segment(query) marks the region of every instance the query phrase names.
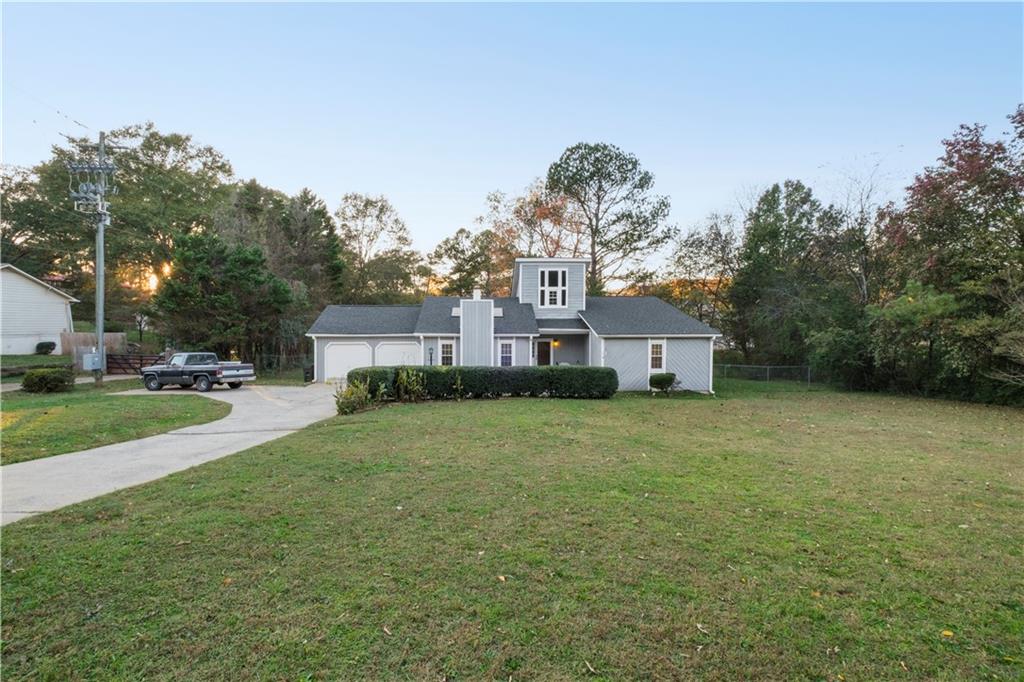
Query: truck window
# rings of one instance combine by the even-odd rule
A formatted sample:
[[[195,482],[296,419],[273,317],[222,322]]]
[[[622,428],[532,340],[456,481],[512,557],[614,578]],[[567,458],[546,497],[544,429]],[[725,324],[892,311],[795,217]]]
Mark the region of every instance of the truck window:
[[[181,354],[177,354],[172,357],[169,363],[170,366],[175,367],[182,367],[185,363],[185,356]]]

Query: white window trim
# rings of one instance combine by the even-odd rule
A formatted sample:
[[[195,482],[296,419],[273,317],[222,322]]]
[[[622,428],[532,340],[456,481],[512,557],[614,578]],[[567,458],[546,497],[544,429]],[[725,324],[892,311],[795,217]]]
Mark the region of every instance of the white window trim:
[[[498,366],[502,366],[501,363],[502,356],[501,347],[503,343],[508,343],[511,348],[511,364],[508,366],[516,366],[515,339],[502,337],[497,339],[498,351]]]
[[[569,301],[568,292],[569,288],[568,275],[568,269],[563,267],[554,267],[544,268],[542,267],[538,269],[538,307],[548,309],[567,309],[569,306]],[[565,292],[565,304],[552,305],[545,303],[546,298],[544,293],[554,290],[560,293]],[[553,271],[559,273],[559,285],[555,287],[550,287],[544,283],[546,279],[545,274]],[[558,296],[559,300],[561,300],[561,295]],[[560,283],[564,280],[565,284]]]
[[[667,372],[667,343],[665,338],[650,338],[648,341],[648,358],[647,365],[649,374],[659,373],[663,373]],[[656,344],[661,346],[662,350],[661,358],[662,366],[659,370],[652,368],[653,348]]]
[[[451,344],[452,348],[452,366],[457,366],[458,364],[456,354],[456,347],[455,338],[449,337],[438,337],[438,366],[443,366],[443,344]]]

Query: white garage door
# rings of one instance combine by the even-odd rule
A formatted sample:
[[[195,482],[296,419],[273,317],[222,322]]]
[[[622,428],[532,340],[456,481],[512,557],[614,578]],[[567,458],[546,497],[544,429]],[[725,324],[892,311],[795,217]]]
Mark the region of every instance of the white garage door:
[[[359,367],[371,366],[373,362],[372,351],[370,345],[364,342],[332,342],[325,347],[325,381],[337,381],[345,378],[349,370]]]
[[[420,364],[420,352],[419,345],[414,342],[381,342],[376,349],[375,360],[374,364],[378,366],[409,365],[416,365]]]

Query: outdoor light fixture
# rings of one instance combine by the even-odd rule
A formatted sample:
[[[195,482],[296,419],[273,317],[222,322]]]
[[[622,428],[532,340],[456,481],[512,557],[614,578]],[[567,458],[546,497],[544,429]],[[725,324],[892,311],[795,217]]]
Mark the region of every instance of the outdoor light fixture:
[[[560,341],[558,340],[553,340],[552,342],[552,346],[556,348],[559,347],[560,343]]]
[[[429,365],[433,366],[433,360],[434,348],[432,347],[428,349]]]

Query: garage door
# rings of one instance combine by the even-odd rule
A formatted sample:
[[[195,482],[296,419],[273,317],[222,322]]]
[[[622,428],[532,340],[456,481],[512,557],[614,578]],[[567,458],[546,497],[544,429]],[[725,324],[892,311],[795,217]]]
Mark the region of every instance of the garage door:
[[[414,342],[382,342],[376,347],[375,361],[374,365],[381,366],[404,365],[416,365],[420,364],[420,352],[419,345]]]
[[[335,381],[345,378],[349,370],[359,367],[371,366],[373,362],[372,351],[370,345],[364,342],[332,342],[325,347],[325,381]]]

